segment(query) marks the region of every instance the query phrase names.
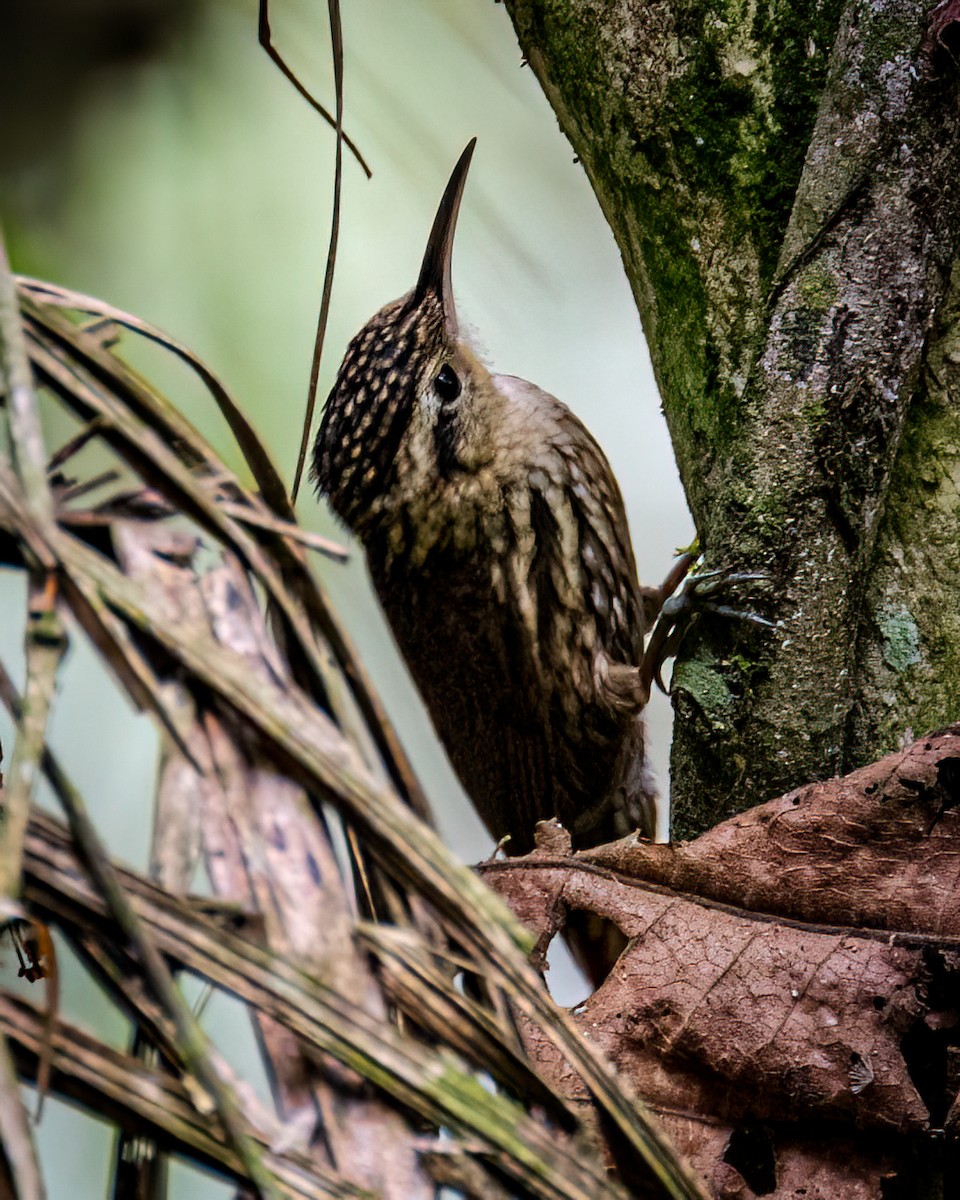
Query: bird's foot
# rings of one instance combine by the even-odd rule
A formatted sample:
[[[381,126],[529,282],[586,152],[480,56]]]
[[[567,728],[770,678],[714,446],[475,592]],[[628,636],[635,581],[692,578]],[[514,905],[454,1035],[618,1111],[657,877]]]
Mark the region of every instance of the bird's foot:
[[[736,572],[727,568],[688,573],[694,557],[688,554],[680,560],[659,591],[663,598],[660,603],[658,616],[646,648],[640,670],[640,683],[647,697],[654,682],[666,695],[667,689],[662,682],[662,669],[666,660],[676,655],[684,638],[702,614],[709,613],[774,629],[778,624],[751,610],[743,609],[725,602],[730,595],[746,585],[769,582],[770,578],[766,573]],[[674,594],[664,593],[669,585]],[[685,568],[684,574],[678,574],[681,566]],[[682,579],[682,586],[676,590]]]

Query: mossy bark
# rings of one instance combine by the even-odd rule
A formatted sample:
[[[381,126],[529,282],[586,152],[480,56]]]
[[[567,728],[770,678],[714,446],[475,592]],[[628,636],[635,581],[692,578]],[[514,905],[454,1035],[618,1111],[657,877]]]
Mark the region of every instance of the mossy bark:
[[[859,0],[794,3],[661,0],[506,0],[523,48],[586,170],[620,246],[644,324],[684,485],[709,562],[769,571],[778,630],[764,635],[724,622],[704,622],[675,671],[676,726],[672,788],[675,835],[690,836],[729,814],[804,782],[850,769],[960,714],[957,461],[960,452],[958,286],[949,282],[960,244],[960,130],[956,60],[948,48],[952,29],[914,0]]]
[[[932,730],[960,714],[960,402],[960,263],[954,263],[949,291],[937,314],[936,328],[927,349],[921,380],[907,418],[877,542],[872,573],[866,585],[863,618],[864,634],[857,652],[858,691],[864,698],[853,711],[850,751],[859,758],[870,758],[873,745],[895,745],[899,739]]]

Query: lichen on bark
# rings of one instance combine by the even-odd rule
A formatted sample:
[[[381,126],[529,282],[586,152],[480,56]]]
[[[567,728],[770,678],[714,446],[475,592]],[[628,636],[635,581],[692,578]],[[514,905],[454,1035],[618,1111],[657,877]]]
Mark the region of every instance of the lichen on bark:
[[[874,745],[894,745],[902,739],[945,724],[960,711],[960,582],[960,294],[960,263],[954,262],[949,291],[939,311],[936,331],[927,351],[921,383],[906,424],[893,475],[864,604],[865,633],[858,648],[858,695],[862,697],[852,717],[851,742],[856,757],[867,757]]]

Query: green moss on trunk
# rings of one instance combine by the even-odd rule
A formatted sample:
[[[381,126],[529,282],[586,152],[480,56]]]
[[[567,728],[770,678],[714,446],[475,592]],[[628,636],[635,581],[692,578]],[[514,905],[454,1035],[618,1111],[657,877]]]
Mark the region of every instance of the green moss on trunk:
[[[823,84],[841,6],[838,0],[795,4],[677,3],[652,2],[623,11],[616,5],[588,0],[507,0],[521,44],[586,169],[618,241],[638,303],[685,486],[698,525],[711,502],[709,466],[715,455],[722,458],[737,436],[741,418],[741,399],[761,330],[765,298],[773,277]]]

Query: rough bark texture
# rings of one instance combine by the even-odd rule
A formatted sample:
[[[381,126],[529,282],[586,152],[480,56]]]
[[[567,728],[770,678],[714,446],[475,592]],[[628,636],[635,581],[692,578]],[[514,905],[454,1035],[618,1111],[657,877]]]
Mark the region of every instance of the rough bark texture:
[[[958,117],[955,0],[934,9],[901,0],[782,4],[507,0],[521,44],[588,173],[618,241],[644,323],[683,481],[709,560],[770,571],[780,631],[759,637],[728,625],[704,626],[675,674],[674,830],[683,837],[790,786],[843,771],[896,746],[913,729],[943,724],[960,710],[955,598],[960,580],[957,544],[956,294],[949,281],[958,250]]]
[[[872,747],[893,745],[898,737],[941,723],[946,715],[960,713],[960,603],[956,602],[960,565],[960,404],[960,264],[954,263],[949,290],[936,318],[936,330],[928,345],[920,386],[910,408],[892,478],[865,599],[865,611],[872,622],[861,641],[857,655],[862,691],[880,702],[858,706],[851,731],[854,755],[865,761]]]

